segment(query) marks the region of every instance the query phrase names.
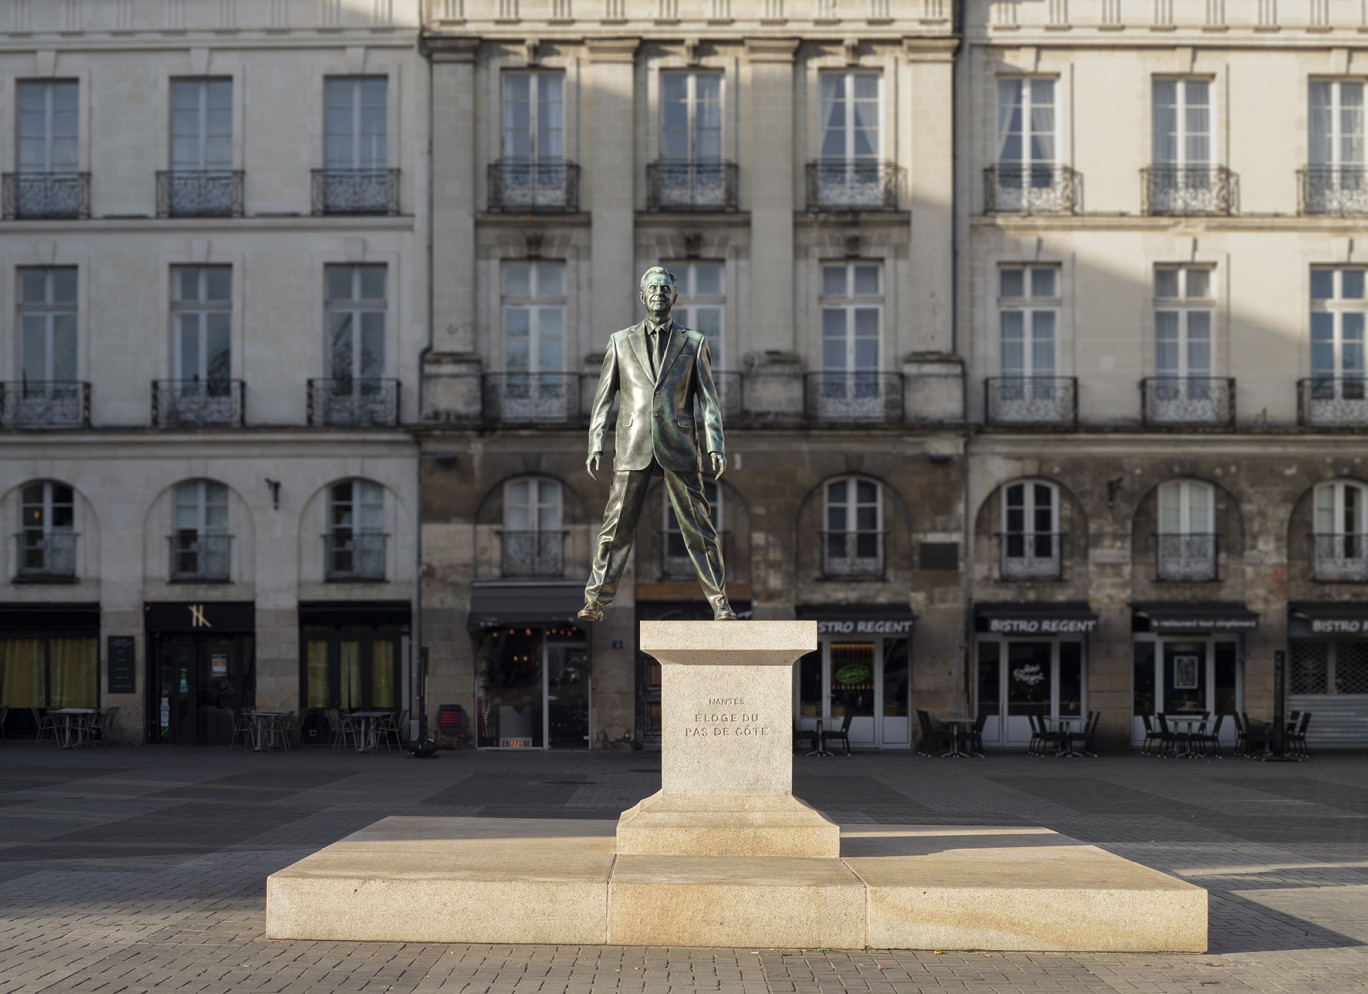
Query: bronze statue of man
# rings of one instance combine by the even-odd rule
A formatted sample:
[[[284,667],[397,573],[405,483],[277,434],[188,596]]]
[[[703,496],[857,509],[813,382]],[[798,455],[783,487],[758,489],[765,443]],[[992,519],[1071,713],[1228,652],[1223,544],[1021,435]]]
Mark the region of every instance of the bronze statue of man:
[[[672,321],[671,311],[677,295],[676,276],[659,266],[648,269],[639,283],[647,318],[610,336],[591,413],[587,466],[590,476],[597,480],[606,428],[614,394],[620,397],[611,488],[579,619],[598,622],[613,599],[628,557],[649,483],[656,472],[661,474],[687,551],[716,620],[736,620],[725,594],[723,563],[718,536],[703,489],[701,456],[694,421],[695,399],[701,409],[703,431],[714,479],[720,478],[725,468],[723,426],[706,337]]]

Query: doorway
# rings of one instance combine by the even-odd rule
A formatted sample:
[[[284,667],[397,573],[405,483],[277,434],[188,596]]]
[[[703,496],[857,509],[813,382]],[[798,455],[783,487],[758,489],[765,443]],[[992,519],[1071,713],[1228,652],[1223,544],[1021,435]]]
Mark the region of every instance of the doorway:
[[[1207,712],[1212,716],[1233,714],[1241,706],[1242,686],[1240,642],[1237,636],[1185,636],[1174,638],[1137,636],[1133,644],[1133,704],[1132,743],[1139,745],[1145,741],[1144,716],[1159,715],[1187,717]],[[1234,743],[1236,736],[1233,721],[1225,721],[1221,730],[1222,743]]]
[[[1031,740],[1031,717],[1080,719],[1085,715],[1086,675],[1084,644],[1080,640],[979,638],[978,647],[977,684],[977,712],[988,716],[983,728],[983,742],[1007,746],[1027,746]]]
[[[254,638],[250,635],[217,635],[166,633],[151,633],[149,655],[152,662],[149,689],[150,741],[186,744],[228,744],[232,738],[236,715],[243,709],[254,707]]]
[[[852,748],[910,748],[910,679],[908,639],[899,637],[836,638],[822,638],[818,650],[799,659],[795,704],[800,730],[815,730],[820,719],[825,730],[837,729],[848,715],[851,719],[848,735]]]
[[[553,628],[487,629],[480,633],[477,651],[478,683],[476,714],[478,747],[502,749],[587,748],[590,743],[591,679],[589,657],[583,634],[575,625]]]

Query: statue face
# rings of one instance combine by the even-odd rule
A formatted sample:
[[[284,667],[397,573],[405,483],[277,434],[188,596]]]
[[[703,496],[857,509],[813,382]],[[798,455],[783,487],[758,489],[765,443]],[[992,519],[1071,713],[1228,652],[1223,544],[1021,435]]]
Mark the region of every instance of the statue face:
[[[676,298],[676,291],[668,278],[663,274],[652,274],[642,286],[641,295],[650,318],[657,321],[668,315]]]

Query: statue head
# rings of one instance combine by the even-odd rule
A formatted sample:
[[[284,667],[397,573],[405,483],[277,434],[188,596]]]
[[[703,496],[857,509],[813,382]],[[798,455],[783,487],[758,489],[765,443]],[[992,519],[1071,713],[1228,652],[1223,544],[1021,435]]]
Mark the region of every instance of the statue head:
[[[658,324],[668,316],[677,296],[677,276],[660,266],[653,266],[644,273],[640,281],[640,292],[642,301],[651,320]]]

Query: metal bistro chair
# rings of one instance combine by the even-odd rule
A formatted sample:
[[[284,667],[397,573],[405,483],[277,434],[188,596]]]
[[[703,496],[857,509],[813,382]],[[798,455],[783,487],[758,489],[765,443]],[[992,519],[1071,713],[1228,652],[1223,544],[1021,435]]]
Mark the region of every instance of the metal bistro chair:
[[[34,707],[32,710],[37,730],[35,741],[40,744],[45,737],[51,737],[56,743],[57,737],[57,728],[56,717],[47,711]]]
[[[255,748],[255,718],[254,711],[247,709],[242,709],[238,713],[234,723],[234,729],[229,745],[232,752],[240,742],[245,748]]]
[[[1062,744],[1070,751],[1076,741],[1082,745],[1084,754],[1094,758],[1098,756],[1095,740],[1096,730],[1100,717],[1100,711],[1089,711],[1087,719],[1080,731],[1066,733],[1068,741]]]
[[[109,744],[115,723],[121,706],[114,706],[102,709],[92,716],[92,726],[94,733],[92,740],[98,745],[103,747]]]
[[[357,749],[358,744],[358,732],[354,722],[347,716],[342,714],[338,709],[328,709],[326,712],[331,732],[333,751],[343,748]]]
[[[1050,731],[1046,725],[1046,719],[1041,715],[1031,713],[1027,715],[1031,730],[1031,738],[1026,754],[1039,757],[1046,756],[1046,747],[1053,743],[1054,753],[1058,753],[1062,747],[1062,733],[1058,731]]]
[[[1194,749],[1200,749],[1203,754],[1217,758],[1223,758],[1220,745],[1220,732],[1225,716],[1224,714],[1218,714],[1213,725],[1208,732],[1205,721],[1192,738],[1192,745]]]
[[[378,719],[376,729],[376,739],[377,743],[383,742],[388,752],[392,741],[394,748],[403,748],[399,731],[407,725],[409,711],[405,710],[399,713],[391,712],[385,717]]]
[[[1295,727],[1290,727],[1286,736],[1286,753],[1300,759],[1309,758],[1309,751],[1307,747],[1306,733],[1311,717],[1311,712],[1301,712],[1296,723]]]
[[[825,752],[827,741],[833,741],[838,742],[842,745],[843,755],[852,755],[848,735],[849,729],[854,716],[848,712],[844,717],[839,730],[822,730],[821,735],[821,748]]]
[[[954,738],[952,732],[944,729],[938,730],[934,728],[930,713],[918,708],[916,712],[921,732],[917,750],[919,754],[929,757],[944,755],[952,746]],[[944,747],[938,752],[934,753],[930,751],[936,744]]]
[[[1246,712],[1237,712],[1237,736],[1236,753],[1247,758],[1268,755],[1271,743],[1271,733],[1266,730],[1256,731]]]
[[[793,741],[794,751],[805,753],[818,750],[817,733],[815,729],[803,729],[796,719],[793,724]]]
[[[967,748],[967,754],[980,758],[987,758],[983,740],[983,730],[989,715],[987,711],[980,711],[971,729],[961,733],[961,740]]]
[[[1156,716],[1159,727],[1159,735],[1160,749],[1157,754],[1163,757],[1170,757],[1178,754],[1181,736],[1170,728],[1165,714],[1159,712]]]

